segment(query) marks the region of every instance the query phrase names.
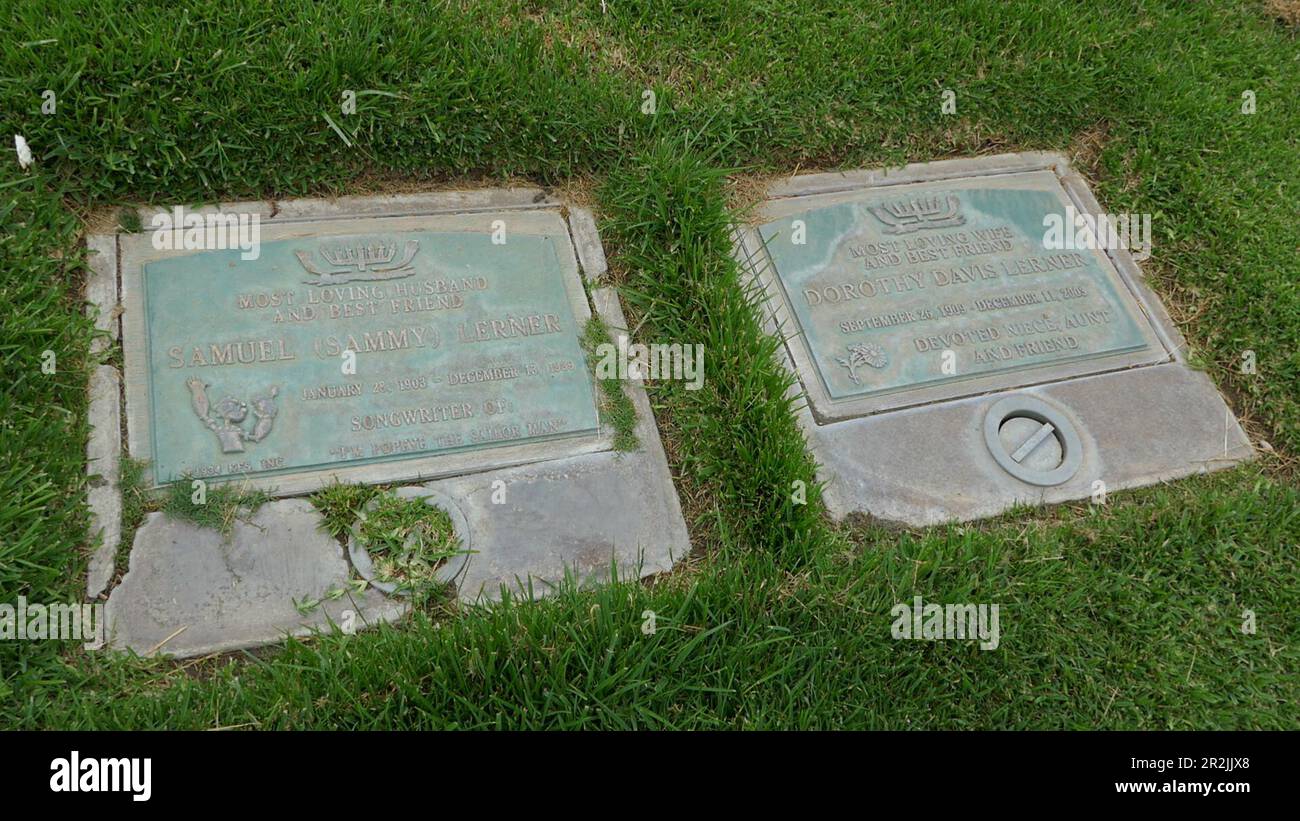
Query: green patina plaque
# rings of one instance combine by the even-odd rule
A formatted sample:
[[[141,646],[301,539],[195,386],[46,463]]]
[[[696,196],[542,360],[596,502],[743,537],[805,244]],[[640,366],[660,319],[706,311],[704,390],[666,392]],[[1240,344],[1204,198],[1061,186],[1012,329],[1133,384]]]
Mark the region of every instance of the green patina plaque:
[[[1067,199],[1051,173],[1014,175],[988,183],[925,183],[871,189],[820,207],[787,213],[759,229],[826,393],[832,401],[849,400],[1140,351],[1150,345],[1149,326],[1104,255],[1088,248],[1051,248],[1045,240],[1044,216],[1066,214]]]
[[[573,307],[574,272],[561,265],[557,243],[568,243],[567,235],[513,234],[505,244],[494,244],[489,233],[411,230],[303,237],[262,242],[257,259],[242,260],[240,250],[197,252],[145,262],[142,277],[152,459],[157,483],[183,477],[219,479],[324,470],[596,433],[599,427],[593,385],[579,340],[582,324]]]

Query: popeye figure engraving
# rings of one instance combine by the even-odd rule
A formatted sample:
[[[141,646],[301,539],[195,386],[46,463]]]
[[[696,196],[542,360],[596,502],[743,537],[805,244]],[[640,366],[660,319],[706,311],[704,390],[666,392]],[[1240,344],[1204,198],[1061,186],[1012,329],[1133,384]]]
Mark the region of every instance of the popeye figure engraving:
[[[274,401],[278,393],[278,386],[271,386],[267,392],[254,396],[252,400],[254,423],[251,431],[242,427],[248,415],[248,404],[231,396],[224,397],[214,406],[210,406],[206,391],[207,385],[196,378],[189,378],[186,383],[191,395],[192,407],[196,415],[208,429],[215,433],[224,453],[239,453],[244,451],[245,442],[253,443],[260,442],[271,432],[278,409]]]

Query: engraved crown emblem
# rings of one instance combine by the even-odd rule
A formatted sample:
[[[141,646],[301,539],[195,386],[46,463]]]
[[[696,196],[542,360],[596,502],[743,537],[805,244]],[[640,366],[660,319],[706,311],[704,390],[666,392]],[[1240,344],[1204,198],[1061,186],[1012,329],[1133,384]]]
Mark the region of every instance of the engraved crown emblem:
[[[335,270],[323,269],[317,265],[309,251],[301,250],[293,252],[308,273],[315,275],[317,279],[304,281],[306,284],[323,285],[360,281],[377,281],[407,277],[416,273],[411,263],[419,249],[419,240],[408,240],[399,259],[396,244],[377,242],[319,248],[320,255]]]
[[[334,248],[321,248],[321,255],[334,266],[354,268],[360,271],[365,271],[369,267],[378,265],[382,266],[392,261],[396,253],[396,246],[372,243],[368,246],[363,245],[351,246],[342,246]]]
[[[933,196],[894,200],[878,206],[871,206],[868,210],[885,225],[884,234],[903,234],[925,229],[965,225],[965,217],[960,214],[960,200],[954,194],[945,197]]]

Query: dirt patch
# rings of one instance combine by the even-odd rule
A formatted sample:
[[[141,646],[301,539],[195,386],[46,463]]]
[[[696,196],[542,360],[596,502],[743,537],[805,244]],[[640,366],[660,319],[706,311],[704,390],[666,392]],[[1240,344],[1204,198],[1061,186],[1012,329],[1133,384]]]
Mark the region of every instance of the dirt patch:
[[[120,213],[122,209],[117,206],[98,206],[87,210],[73,209],[83,223],[85,235],[112,234],[119,230]]]
[[[571,177],[561,182],[552,189],[551,193],[569,206],[577,206],[596,212],[596,198],[595,193],[599,184],[592,175]]]
[[[797,166],[791,173],[733,175],[727,179],[725,195],[728,209],[743,219],[759,204],[764,200],[769,187],[778,182],[787,180],[801,173],[810,173],[805,169]]]
[[[1110,123],[1102,120],[1081,132],[1073,139],[1067,152],[1071,159],[1072,166],[1078,171],[1088,177],[1090,182],[1094,182],[1100,177],[1100,159],[1110,131]]]
[[[1280,22],[1292,27],[1300,28],[1300,0],[1266,0],[1265,6],[1268,12]]]

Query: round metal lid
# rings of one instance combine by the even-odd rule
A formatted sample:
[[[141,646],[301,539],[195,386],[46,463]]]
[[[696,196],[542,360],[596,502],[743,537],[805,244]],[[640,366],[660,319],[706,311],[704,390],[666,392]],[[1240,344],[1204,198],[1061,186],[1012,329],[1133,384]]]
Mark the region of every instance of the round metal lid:
[[[1038,486],[1052,486],[1064,483],[1077,473],[1082,464],[1082,444],[1074,425],[1062,411],[1038,398],[1027,395],[1013,395],[999,400],[990,407],[984,418],[984,438],[989,451],[999,466],[1021,481]]]

